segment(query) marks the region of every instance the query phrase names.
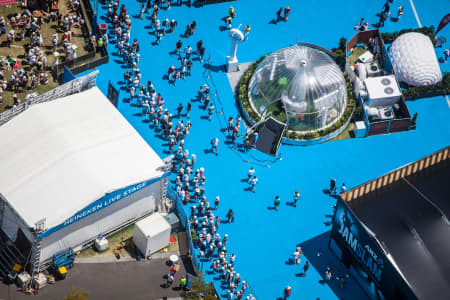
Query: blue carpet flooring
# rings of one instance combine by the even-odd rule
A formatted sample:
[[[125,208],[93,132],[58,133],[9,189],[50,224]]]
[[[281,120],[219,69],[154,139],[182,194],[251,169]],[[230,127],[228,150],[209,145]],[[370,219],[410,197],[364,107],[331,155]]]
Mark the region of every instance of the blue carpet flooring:
[[[425,99],[407,103],[411,114],[418,112],[417,131],[332,142],[306,147],[281,146],[281,161],[253,151],[247,154],[232,149],[224,141],[224,120],[230,116],[236,117],[238,111],[226,74],[221,67],[225,62],[230,46],[226,31],[220,31],[229,6],[233,5],[237,13],[232,26],[252,24],[252,31],[248,40],[239,46],[238,55],[240,62],[251,62],[265,54],[301,41],[311,42],[328,48],[336,47],[340,37],[351,38],[355,33],[353,26],[363,17],[372,24],[377,22],[376,13],[380,11],[384,1],[345,1],[323,0],[297,1],[242,0],[228,3],[209,5],[201,8],[175,7],[160,12],[159,19],[170,18],[179,21],[175,32],[164,36],[160,46],[152,46],[155,37],[148,28],[151,20],[132,18],[131,38],[138,38],[141,48],[141,61],[139,65],[145,82],[150,79],[166,101],[166,106],[174,112],[179,103],[185,104],[196,97],[198,88],[207,81],[214,82],[218,95],[213,97],[217,110],[211,122],[204,118],[206,112],[200,109],[195,101],[191,115],[192,129],[185,142],[190,153],[197,153],[197,167],[203,166],[206,171],[206,195],[211,202],[218,194],[222,199],[217,214],[223,218],[230,207],[235,211],[235,223],[221,225],[219,232],[230,236],[227,248],[230,253],[237,253],[236,269],[250,285],[258,299],[277,299],[286,285],[292,286],[292,299],[338,299],[330,287],[318,283],[322,278],[325,270],[311,267],[306,277],[296,277],[301,267],[285,263],[298,244],[319,236],[330,229],[325,223],[329,220],[325,215],[330,214],[335,200],[324,193],[331,178],[336,178],[339,185],[343,182],[350,188],[429,154],[448,145],[450,140],[450,109],[444,97]],[[177,57],[169,54],[179,39],[195,48],[197,41],[202,39],[207,50],[206,58],[210,59],[208,69],[195,60],[192,76],[178,82],[176,87],[169,85],[163,77],[170,65],[180,66]],[[123,101],[129,94],[122,89],[118,109],[161,157],[167,156],[167,146],[139,115],[140,109]],[[422,24],[436,26],[450,8],[449,0],[416,0],[415,5]],[[106,94],[109,79],[118,87],[125,70],[120,63],[122,58],[115,56],[115,44],[110,44],[110,64],[99,67],[98,86]],[[395,0],[391,10],[395,14],[399,4],[404,6],[404,17],[398,22],[387,21],[383,31],[391,31],[418,26],[408,0]],[[248,186],[242,180],[251,166],[255,167],[259,183],[255,193],[246,190]],[[280,5],[291,7],[290,20],[276,25],[270,23]],[[194,20],[198,23],[196,33],[187,39],[181,37],[187,24]],[[214,136],[220,139],[219,156],[208,153],[210,141]],[[136,1],[122,0],[131,15],[138,14],[140,3]],[[300,190],[302,198],[297,208],[287,205],[296,189]],[[282,203],[279,212],[269,209],[276,194],[281,197]],[[348,288],[344,294],[348,300],[361,293]],[[450,41],[450,26],[440,33]],[[441,65],[443,70],[450,71],[449,63]],[[437,49],[438,56],[442,56],[443,49]],[[100,7],[99,15],[105,14],[105,10]],[[207,275],[206,280],[213,280],[213,276]]]

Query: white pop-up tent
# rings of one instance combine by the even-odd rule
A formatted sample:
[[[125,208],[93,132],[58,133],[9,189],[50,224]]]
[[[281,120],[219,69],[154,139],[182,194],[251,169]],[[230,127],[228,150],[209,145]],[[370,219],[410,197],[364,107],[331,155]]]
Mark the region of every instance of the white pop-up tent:
[[[170,237],[171,227],[165,218],[158,213],[155,213],[137,222],[136,221],[134,233],[133,241],[141,253],[146,257],[160,250],[169,245]]]
[[[44,263],[49,261],[54,253],[70,248],[80,249],[90,243],[101,234],[107,234],[150,214],[158,209],[162,196],[163,184],[166,180],[165,164],[136,131],[100,91],[96,86],[83,92],[59,99],[39,104],[35,104],[0,127],[0,222],[2,231],[13,241],[23,244],[21,248],[33,252],[33,264],[45,268]]]

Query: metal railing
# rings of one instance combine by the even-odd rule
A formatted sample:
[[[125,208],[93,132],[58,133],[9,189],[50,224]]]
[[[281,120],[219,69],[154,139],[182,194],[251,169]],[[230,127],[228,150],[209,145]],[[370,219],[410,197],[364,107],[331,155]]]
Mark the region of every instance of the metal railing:
[[[366,195],[398,181],[403,178],[417,173],[427,168],[437,164],[450,158],[450,147],[447,147],[419,160],[397,169],[386,174],[382,176],[370,181],[362,184],[339,195],[344,201],[349,202],[353,200]]]
[[[96,77],[99,71],[95,71],[91,73],[73,80],[55,88],[41,95],[34,96],[29,98],[23,103],[4,112],[0,114],[0,126],[12,119],[12,118],[26,110],[29,107],[35,104],[46,102],[54,100],[74,94],[91,88],[96,85]]]
[[[198,256],[196,247],[194,245],[191,233],[191,228],[188,217],[181,200],[177,195],[175,190],[173,188],[169,188],[167,192],[167,196],[175,202],[177,211],[184,226],[185,226],[188,239],[189,249],[192,261],[196,269],[202,271],[202,265],[203,263]],[[256,298],[256,294],[253,288],[249,285],[244,296],[246,296],[250,293]],[[219,291],[214,281],[213,284],[217,294],[219,295]]]

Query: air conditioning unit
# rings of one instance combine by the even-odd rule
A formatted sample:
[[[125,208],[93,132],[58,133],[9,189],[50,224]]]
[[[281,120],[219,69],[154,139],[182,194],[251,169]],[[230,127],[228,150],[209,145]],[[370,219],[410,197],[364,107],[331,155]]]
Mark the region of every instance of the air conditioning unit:
[[[389,107],[393,106],[397,102],[398,102],[402,95],[394,75],[389,75],[387,76],[381,76],[377,77],[367,78],[364,82],[368,95],[367,105],[374,107],[378,107],[381,106],[385,107]]]
[[[370,77],[380,76],[383,75],[383,71],[377,61],[371,61],[373,62],[366,63],[364,64],[366,69],[367,76]]]
[[[384,107],[379,109],[379,113],[380,119],[385,120],[387,120],[394,119],[395,115],[393,110],[392,107]]]

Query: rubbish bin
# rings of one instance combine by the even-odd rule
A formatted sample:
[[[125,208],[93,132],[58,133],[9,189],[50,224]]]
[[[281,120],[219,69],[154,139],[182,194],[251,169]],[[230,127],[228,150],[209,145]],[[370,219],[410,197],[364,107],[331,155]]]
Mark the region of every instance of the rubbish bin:
[[[59,267],[58,270],[58,277],[62,280],[66,278],[67,273],[67,269],[63,266],[61,267]]]
[[[98,29],[101,35],[104,35],[106,33],[107,29],[107,24],[105,23],[100,24],[98,25]]]

